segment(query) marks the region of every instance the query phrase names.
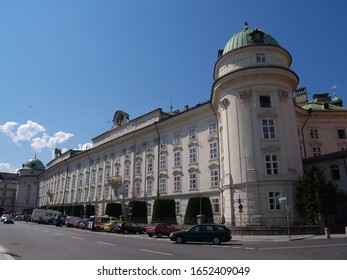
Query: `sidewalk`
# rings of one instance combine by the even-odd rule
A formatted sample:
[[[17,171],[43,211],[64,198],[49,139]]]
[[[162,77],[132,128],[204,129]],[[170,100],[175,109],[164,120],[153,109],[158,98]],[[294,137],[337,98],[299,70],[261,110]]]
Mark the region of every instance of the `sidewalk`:
[[[15,259],[11,256],[12,255],[8,253],[9,251],[9,250],[0,244],[0,261],[3,260],[13,260]]]

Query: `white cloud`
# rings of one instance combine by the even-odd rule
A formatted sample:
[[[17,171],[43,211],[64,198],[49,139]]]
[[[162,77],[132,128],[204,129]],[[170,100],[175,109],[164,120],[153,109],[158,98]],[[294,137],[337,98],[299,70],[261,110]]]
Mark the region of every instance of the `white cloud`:
[[[13,169],[9,163],[0,163],[0,172],[13,173],[17,172],[15,171],[17,170]]]
[[[49,134],[44,133],[42,137],[37,137],[33,139],[32,140],[31,146],[35,151],[40,152],[42,149],[47,148],[52,149],[56,147],[58,143],[59,144],[65,143],[68,140],[74,136],[72,133],[68,133],[61,131],[57,132],[52,136],[47,135]]]
[[[92,148],[92,143],[85,143],[83,144],[79,144],[78,146],[78,150],[84,150],[82,151],[87,150],[91,148]]]
[[[3,125],[0,125],[0,131],[4,133],[6,135],[11,138],[11,139],[14,143],[19,144],[19,142],[26,141],[30,142],[29,141],[34,137],[41,132],[43,132],[47,130],[42,126],[30,120],[28,120],[26,124],[19,125],[18,123],[14,122],[7,122]]]

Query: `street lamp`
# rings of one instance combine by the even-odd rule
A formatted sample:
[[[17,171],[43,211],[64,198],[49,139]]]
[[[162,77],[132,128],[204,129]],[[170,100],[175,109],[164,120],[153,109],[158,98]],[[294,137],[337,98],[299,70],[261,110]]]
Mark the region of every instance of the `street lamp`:
[[[286,196],[284,197],[280,197],[279,200],[280,202],[284,201],[286,202],[285,206],[286,204],[286,208],[287,224],[288,236],[290,240],[290,232],[289,217],[289,213],[288,200]]]

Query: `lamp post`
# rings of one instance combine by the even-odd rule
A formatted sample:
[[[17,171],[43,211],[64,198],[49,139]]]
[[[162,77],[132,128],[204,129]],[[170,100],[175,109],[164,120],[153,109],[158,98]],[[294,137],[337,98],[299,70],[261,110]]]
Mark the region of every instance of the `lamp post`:
[[[287,225],[288,237],[290,240],[290,232],[289,217],[289,213],[288,200],[286,196],[284,197],[279,198],[279,200],[280,202],[285,201],[286,211]]]

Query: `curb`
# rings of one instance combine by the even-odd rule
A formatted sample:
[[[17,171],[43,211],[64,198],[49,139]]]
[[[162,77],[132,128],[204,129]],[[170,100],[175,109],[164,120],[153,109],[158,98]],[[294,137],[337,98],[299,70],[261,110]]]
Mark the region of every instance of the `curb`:
[[[8,253],[9,251],[8,249],[1,245],[0,246],[0,260],[16,260],[11,256],[12,255]]]

